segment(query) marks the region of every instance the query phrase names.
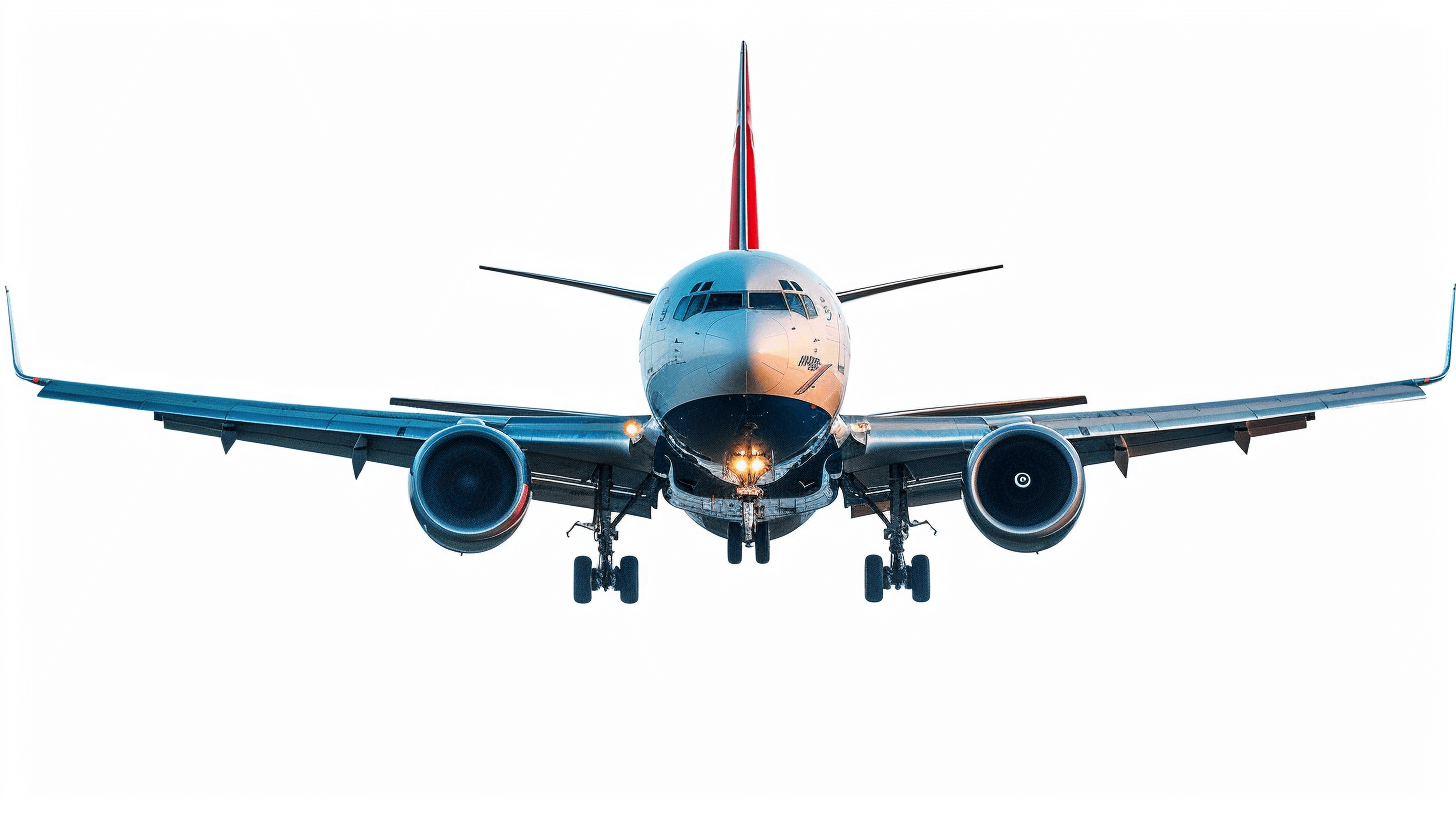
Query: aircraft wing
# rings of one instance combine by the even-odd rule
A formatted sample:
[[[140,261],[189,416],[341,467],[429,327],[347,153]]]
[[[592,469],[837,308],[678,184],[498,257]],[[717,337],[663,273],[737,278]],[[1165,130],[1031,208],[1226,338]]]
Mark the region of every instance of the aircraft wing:
[[[459,415],[362,410],[242,400],[35,378],[21,377],[42,386],[38,397],[149,411],[166,429],[220,438],[225,454],[237,440],[351,459],[356,479],[366,461],[408,468],[421,444],[435,433],[457,423]],[[533,500],[591,508],[593,491],[589,482],[597,465],[612,465],[620,488],[614,488],[612,503],[615,513],[628,506],[634,487],[652,472],[652,443],[625,436],[622,425],[631,418],[645,425],[650,417],[606,416],[485,416],[478,418],[508,435],[524,450],[531,473]],[[656,500],[633,502],[628,513],[649,518]]]
[[[853,438],[844,451],[844,470],[860,481],[871,501],[887,495],[888,465],[904,464],[910,472],[909,499],[911,506],[957,500],[962,496],[962,472],[968,454],[983,437],[1000,426],[1016,422],[1031,422],[1054,430],[1074,445],[1084,465],[1116,462],[1126,477],[1130,458],[1225,442],[1237,443],[1247,454],[1253,437],[1303,429],[1321,410],[1424,398],[1420,385],[1441,379],[1437,377],[1344,388],[1255,398],[1125,410],[970,417],[869,416],[847,417]],[[845,491],[845,501],[856,517],[874,512],[866,503]]]
[[[844,474],[859,490],[846,490],[842,495],[854,518],[875,512],[869,501],[883,509],[887,502],[891,465],[904,465],[909,472],[908,501],[913,506],[961,499],[966,458],[984,436],[1007,424],[1030,422],[1055,431],[1070,442],[1084,465],[1115,462],[1126,478],[1131,458],[1224,442],[1235,442],[1247,455],[1253,437],[1304,429],[1321,410],[1425,398],[1422,387],[1443,380],[1451,368],[1453,331],[1456,327],[1456,291],[1454,287],[1443,371],[1435,376],[1376,384],[1263,397],[1124,410],[1039,414],[1016,408],[1016,402],[986,404],[1004,410],[988,416],[967,416],[959,410],[968,406],[843,418],[851,435],[842,450]],[[1065,404],[1081,397],[1023,401],[1028,405]]]

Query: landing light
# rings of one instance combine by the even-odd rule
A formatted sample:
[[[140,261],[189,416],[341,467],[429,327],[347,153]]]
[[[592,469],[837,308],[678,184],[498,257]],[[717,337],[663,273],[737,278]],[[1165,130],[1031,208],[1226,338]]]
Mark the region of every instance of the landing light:
[[[641,438],[644,429],[641,423],[634,419],[630,419],[623,423],[622,429],[624,434],[632,439],[634,442]]]

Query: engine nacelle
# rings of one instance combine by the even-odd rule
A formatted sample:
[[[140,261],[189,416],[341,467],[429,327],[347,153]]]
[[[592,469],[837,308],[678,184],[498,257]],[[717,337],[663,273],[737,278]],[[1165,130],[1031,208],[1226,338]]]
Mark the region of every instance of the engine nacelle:
[[[1074,447],[1058,433],[1033,423],[1018,423],[1001,427],[984,437],[969,454],[964,471],[964,502],[968,513],[981,532],[995,544],[1015,552],[1036,552],[1054,546],[1070,532],[1082,510],[1086,489],[1082,463]]]
[[[519,525],[527,510],[530,494],[530,474],[524,454],[516,443],[502,432],[477,421],[466,420],[432,435],[418,450],[410,469],[409,492],[412,508],[424,531],[438,544],[455,552],[474,553],[486,551],[506,541]]]

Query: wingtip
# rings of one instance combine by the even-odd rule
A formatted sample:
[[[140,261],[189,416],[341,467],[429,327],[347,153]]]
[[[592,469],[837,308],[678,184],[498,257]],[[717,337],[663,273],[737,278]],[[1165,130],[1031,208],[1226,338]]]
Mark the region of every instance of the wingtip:
[[[44,387],[51,383],[50,378],[42,378],[26,374],[23,370],[18,354],[18,343],[16,336],[13,314],[8,286],[4,286],[7,311],[7,321],[8,325],[13,368],[17,377],[32,384]]]

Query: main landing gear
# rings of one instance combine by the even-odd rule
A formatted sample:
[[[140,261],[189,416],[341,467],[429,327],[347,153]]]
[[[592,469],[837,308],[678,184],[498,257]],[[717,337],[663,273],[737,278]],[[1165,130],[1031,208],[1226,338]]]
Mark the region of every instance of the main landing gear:
[[[591,558],[585,555],[575,558],[573,572],[573,599],[580,604],[590,603],[594,590],[617,590],[622,603],[635,604],[639,596],[639,560],[634,556],[623,557],[619,566],[613,566],[613,542],[618,538],[617,525],[634,503],[647,493],[649,487],[656,488],[656,476],[649,474],[615,518],[611,514],[612,467],[599,465],[595,477],[595,499],[591,526],[598,545],[598,565],[594,567]],[[588,527],[585,523],[577,522],[573,527]]]
[[[889,542],[890,564],[886,566],[881,555],[871,554],[865,558],[864,589],[866,601],[876,603],[882,600],[885,590],[910,588],[913,601],[923,603],[930,599],[930,568],[928,556],[916,554],[907,565],[904,553],[904,543],[912,527],[929,523],[922,521],[911,521],[908,512],[907,470],[902,464],[890,465],[888,515],[867,497],[864,487],[852,474],[845,473],[842,483],[877,514],[885,526],[884,537]]]

